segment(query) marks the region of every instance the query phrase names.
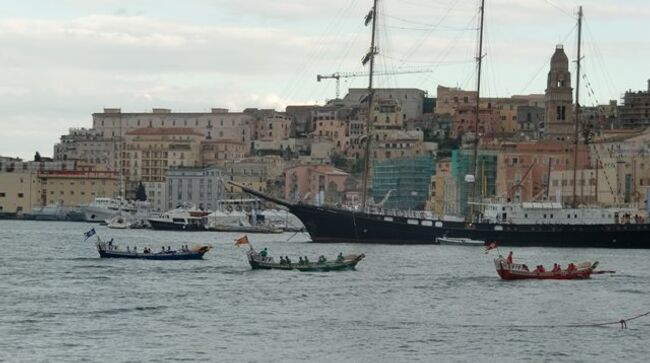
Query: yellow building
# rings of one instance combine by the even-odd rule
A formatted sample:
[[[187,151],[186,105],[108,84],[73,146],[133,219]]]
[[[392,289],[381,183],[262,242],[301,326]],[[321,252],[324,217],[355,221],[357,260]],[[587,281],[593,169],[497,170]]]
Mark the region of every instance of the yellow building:
[[[3,171],[0,171],[0,214],[19,215],[25,213],[31,213],[32,206],[38,204],[39,200],[40,185],[36,176],[36,172],[32,171]]]
[[[126,133],[125,142],[121,155],[123,174],[126,179],[131,185],[135,182],[160,182],[165,180],[165,173],[169,167],[198,167],[200,163],[200,143],[206,138],[203,134],[191,128],[141,128]]]
[[[39,186],[40,205],[43,206],[55,203],[70,207],[91,202],[97,197],[102,197],[117,198],[120,192],[119,183],[119,177],[117,172],[109,171],[85,170],[60,170],[58,171],[47,171],[39,172],[38,176]]]
[[[200,150],[201,156],[201,163],[203,166],[222,165],[227,161],[241,159],[247,156],[249,149],[247,144],[234,140],[206,140],[201,142]]]

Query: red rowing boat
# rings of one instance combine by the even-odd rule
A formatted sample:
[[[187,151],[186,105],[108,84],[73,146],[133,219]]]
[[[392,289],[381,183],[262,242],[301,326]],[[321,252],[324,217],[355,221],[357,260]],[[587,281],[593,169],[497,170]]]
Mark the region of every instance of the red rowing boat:
[[[569,268],[555,271],[544,271],[536,270],[530,271],[527,266],[523,264],[509,263],[506,259],[501,256],[494,261],[498,275],[505,280],[532,279],[553,279],[558,280],[581,279],[588,279],[594,271],[598,263],[585,262],[577,264],[571,264]]]

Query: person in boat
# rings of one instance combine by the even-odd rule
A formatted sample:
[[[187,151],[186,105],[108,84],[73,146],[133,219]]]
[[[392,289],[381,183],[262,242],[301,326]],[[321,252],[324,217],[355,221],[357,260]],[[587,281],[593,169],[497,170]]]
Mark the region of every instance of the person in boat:
[[[130,248],[128,245],[126,248],[127,252],[130,252]]]
[[[168,253],[171,252],[171,247],[169,246],[167,246],[167,251]]]
[[[514,252],[510,251],[506,259],[506,261],[508,264],[512,264],[513,262],[513,253]]]
[[[342,262],[344,259],[342,252],[341,251],[338,255],[336,260],[338,261],[336,262]]]
[[[133,252],[137,254],[137,246],[134,246],[133,251]]]
[[[320,263],[325,263],[326,261],[326,257],[325,259],[324,255],[320,255],[322,256],[319,256],[318,261]]]
[[[267,248],[265,248],[260,252],[260,256],[265,257],[267,257],[268,253]]]
[[[308,256],[304,256],[304,262],[305,264],[309,263],[309,261],[307,257]]]
[[[299,264],[303,264],[304,262],[303,258],[301,257],[299,257]]]
[[[285,256],[285,260],[287,264],[291,264],[291,261],[289,257],[287,256]]]
[[[522,264],[522,269],[525,271],[529,271],[529,269],[526,264]]]
[[[285,261],[283,256],[280,256],[280,264],[285,264]]]
[[[542,265],[538,265],[536,271],[540,273],[542,273],[546,272],[544,266]]]
[[[570,272],[575,271],[577,269],[575,265],[576,264],[570,263],[569,264],[567,268],[567,271]]]

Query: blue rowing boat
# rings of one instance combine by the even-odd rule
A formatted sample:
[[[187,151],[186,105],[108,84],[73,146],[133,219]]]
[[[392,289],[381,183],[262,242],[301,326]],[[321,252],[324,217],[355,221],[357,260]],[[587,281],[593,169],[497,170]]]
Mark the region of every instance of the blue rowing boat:
[[[106,242],[101,240],[93,228],[85,234],[86,240],[95,234],[97,239],[96,244],[97,250],[101,258],[114,258],[135,259],[158,260],[195,260],[202,259],[204,254],[208,252],[212,247],[208,245],[194,246],[184,246],[179,250],[172,250],[169,246],[166,251],[164,248],[159,252],[154,253],[151,249],[146,247],[140,252],[135,247],[132,249],[128,247],[126,249],[122,249],[111,240]]]

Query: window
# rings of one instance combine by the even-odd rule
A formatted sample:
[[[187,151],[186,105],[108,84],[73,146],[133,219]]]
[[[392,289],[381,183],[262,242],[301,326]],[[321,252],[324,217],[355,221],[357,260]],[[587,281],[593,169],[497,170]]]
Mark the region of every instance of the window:
[[[0,197],[6,197],[6,193],[2,192],[0,192]]]
[[[24,197],[24,193],[18,193],[18,198],[23,198]]]

